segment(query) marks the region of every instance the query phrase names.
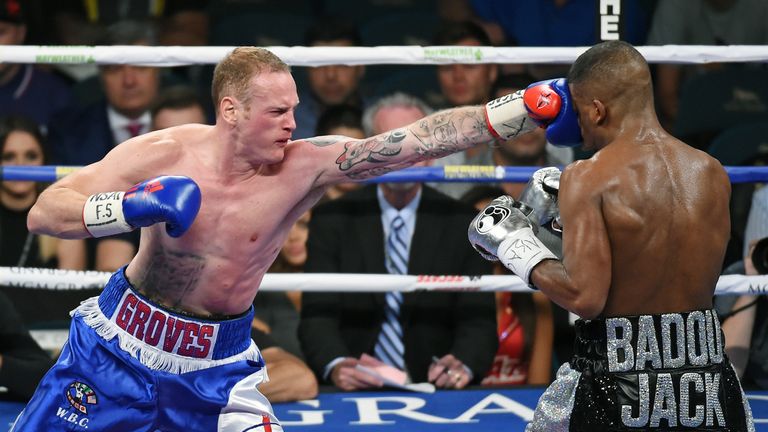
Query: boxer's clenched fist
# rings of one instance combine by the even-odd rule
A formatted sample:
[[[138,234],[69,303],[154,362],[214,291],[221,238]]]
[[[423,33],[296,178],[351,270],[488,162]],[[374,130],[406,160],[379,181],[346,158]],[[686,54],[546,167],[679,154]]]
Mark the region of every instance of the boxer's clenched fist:
[[[130,231],[136,228],[149,226],[161,222],[166,222],[166,232],[173,237],[179,237],[190,227],[199,210],[201,202],[201,193],[199,187],[191,178],[182,176],[160,176],[137,184],[124,192],[113,192],[99,193],[89,196],[83,208],[83,220],[86,228],[93,237],[101,237]]]
[[[546,127],[546,135],[548,142],[560,146],[577,146],[583,141],[577,115],[573,107],[573,102],[567,83],[564,78],[542,81],[532,84],[524,91],[523,97],[525,106],[531,119],[542,127]]]
[[[537,225],[532,223],[529,218],[532,214],[531,208],[505,195],[495,199],[473,219],[468,230],[468,236],[471,244],[484,258],[494,261],[498,260],[522,279],[529,285],[531,271],[540,262],[547,259],[558,259],[536,236]]]

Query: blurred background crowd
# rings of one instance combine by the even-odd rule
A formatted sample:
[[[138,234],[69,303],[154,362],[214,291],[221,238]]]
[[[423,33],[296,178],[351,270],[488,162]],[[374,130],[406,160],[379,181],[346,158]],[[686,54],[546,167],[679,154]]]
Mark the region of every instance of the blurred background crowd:
[[[523,46],[588,46],[600,41],[598,0],[65,0],[0,0],[0,45],[364,46],[403,45]],[[350,379],[348,372],[365,352],[403,370],[413,382],[435,380],[427,374],[434,357],[447,358],[465,368],[467,380],[450,387],[549,384],[558,366],[571,358],[573,317],[538,293],[511,293],[303,294],[296,292],[260,292],[255,301],[254,337],[265,355],[273,381],[262,390],[275,402],[313,397],[321,385],[343,390],[365,389],[374,383]],[[0,63],[0,149],[3,165],[85,165],[99,160],[113,147],[133,136],[186,123],[212,123],[210,88],[212,65],[158,68],[129,65],[37,65]],[[476,211],[497,195],[519,196],[524,184],[421,183],[366,185],[350,183],[330,189],[322,202],[296,222],[271,272],[455,274],[506,274],[504,269],[481,260],[466,240],[466,228]],[[566,75],[569,65],[507,64],[455,64],[436,66],[397,65],[293,67],[299,95],[294,140],[317,135],[342,135],[361,138],[411,123],[436,110],[459,105],[482,104],[541,80]],[[768,71],[762,62],[701,65],[652,64],[657,109],[668,132],[729,165],[763,166],[768,162]],[[768,3],[764,0],[622,0],[621,38],[635,45],[768,45]],[[67,330],[70,310],[97,291],[58,292],[0,287],[0,399],[25,400],[53,361],[57,347],[43,336],[51,329]],[[45,183],[3,181],[0,190],[0,265],[113,271],[126,264],[137,250],[138,233],[95,240],[59,240],[28,233],[25,217]],[[763,295],[717,298],[729,353],[747,388],[768,388],[768,303]],[[757,241],[768,236],[768,189],[757,183],[734,184],[731,207],[732,236],[722,272],[755,275],[766,267],[764,249],[753,255]],[[476,148],[435,161],[434,165],[564,166],[591,153],[549,146],[541,129],[525,136]],[[385,242],[404,240],[398,266],[388,261]],[[394,319],[393,337],[386,341],[384,327]]]

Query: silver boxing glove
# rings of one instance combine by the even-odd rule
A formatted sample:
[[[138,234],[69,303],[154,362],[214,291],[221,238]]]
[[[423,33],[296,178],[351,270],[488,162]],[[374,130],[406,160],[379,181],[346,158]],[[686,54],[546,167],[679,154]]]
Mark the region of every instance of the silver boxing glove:
[[[559,168],[553,167],[547,167],[535,171],[525,188],[520,196],[520,201],[533,209],[533,215],[532,220],[540,226],[551,225],[552,221],[556,221],[556,229],[560,228],[560,215],[558,205],[558,196],[561,172]]]
[[[532,209],[524,204],[504,195],[493,200],[474,218],[469,227],[468,232],[469,241],[476,250],[485,258],[491,261],[501,261],[503,265],[511,270],[528,284],[531,270],[544,259],[558,259],[536,236],[538,226],[530,221]]]

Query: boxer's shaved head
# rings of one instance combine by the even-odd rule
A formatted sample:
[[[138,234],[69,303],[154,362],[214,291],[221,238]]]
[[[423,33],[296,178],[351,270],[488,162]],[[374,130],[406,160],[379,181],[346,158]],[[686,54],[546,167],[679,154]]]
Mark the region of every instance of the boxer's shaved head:
[[[617,103],[639,109],[652,103],[653,97],[650,69],[644,57],[630,44],[620,41],[607,41],[594,46],[579,56],[570,69],[567,79],[574,92],[591,99],[598,99],[606,103]]]

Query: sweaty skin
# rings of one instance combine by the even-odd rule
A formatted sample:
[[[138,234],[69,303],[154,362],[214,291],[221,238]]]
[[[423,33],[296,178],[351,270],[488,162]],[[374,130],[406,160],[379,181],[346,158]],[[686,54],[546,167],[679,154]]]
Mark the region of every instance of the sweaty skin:
[[[478,106],[459,108],[435,114],[407,127],[363,140],[336,136],[290,141],[295,124],[293,114],[298,101],[294,80],[289,72],[263,72],[250,80],[253,96],[245,105],[234,98],[224,98],[219,107],[216,126],[185,125],[146,134],[120,144],[102,160],[63,179],[47,189],[30,212],[28,224],[31,231],[68,238],[81,238],[89,236],[82,223],[82,209],[87,196],[99,192],[125,190],[136,183],[162,174],[185,175],[196,181],[203,192],[201,208],[190,230],[179,238],[169,238],[162,223],[142,229],[140,248],[126,270],[127,278],[145,295],[174,310],[207,317],[222,317],[243,313],[250,305],[265,273],[277,255],[293,223],[319,200],[328,186],[356,179],[364,179],[409,166],[419,161],[452,153],[492,139],[485,125],[484,107]]]
[[[616,65],[602,72],[604,78],[598,86],[588,82],[570,85],[586,147],[598,150],[592,158],[572,164],[563,173],[558,197],[563,227],[563,261],[544,261],[534,268],[531,276],[532,282],[555,302],[585,318],[661,313],[711,308],[713,294],[720,272],[730,231],[729,205],[731,181],[718,161],[674,138],[661,128],[653,108],[649,72],[644,60],[620,60]]]

